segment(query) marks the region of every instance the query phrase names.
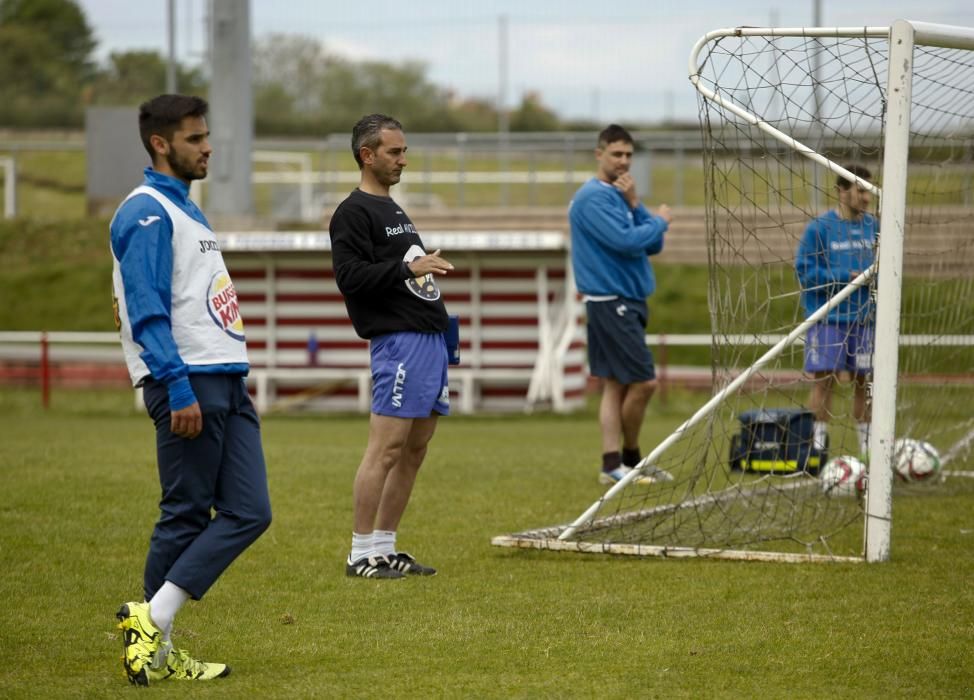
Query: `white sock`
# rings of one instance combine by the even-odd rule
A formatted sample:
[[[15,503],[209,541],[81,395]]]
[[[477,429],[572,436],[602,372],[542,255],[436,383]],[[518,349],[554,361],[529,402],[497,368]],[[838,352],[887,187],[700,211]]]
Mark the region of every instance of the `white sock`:
[[[396,531],[375,530],[373,534],[374,538],[373,543],[377,552],[382,555],[390,555],[396,552]]]
[[[150,615],[152,620],[161,631],[163,641],[169,641],[175,616],[181,608],[191,597],[188,592],[169,581],[165,581],[149,602],[150,608]]]
[[[859,422],[857,425],[857,430],[860,453],[864,455],[868,453],[869,449],[869,439],[870,423],[866,422]]]
[[[814,449],[821,451],[822,450],[826,449],[826,444],[828,432],[828,423],[824,421],[814,421]]]
[[[365,557],[374,556],[374,533],[361,534],[353,532],[352,539],[352,547],[350,557],[352,563],[356,562]]]

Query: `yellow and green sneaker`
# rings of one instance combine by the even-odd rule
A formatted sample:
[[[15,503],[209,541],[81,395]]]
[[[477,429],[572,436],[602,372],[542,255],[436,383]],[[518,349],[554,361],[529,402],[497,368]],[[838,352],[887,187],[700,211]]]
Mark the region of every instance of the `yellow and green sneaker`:
[[[165,662],[158,668],[148,667],[148,678],[153,682],[164,680],[209,680],[226,677],[230,674],[231,670],[226,664],[210,662],[203,662],[192,658],[186,650],[173,648],[169,645],[166,650]]]
[[[159,649],[161,638],[161,632],[154,624],[150,616],[149,603],[129,602],[121,606],[116,615],[119,621],[118,627],[123,632],[123,666],[130,683],[146,687],[149,683],[151,667]]]

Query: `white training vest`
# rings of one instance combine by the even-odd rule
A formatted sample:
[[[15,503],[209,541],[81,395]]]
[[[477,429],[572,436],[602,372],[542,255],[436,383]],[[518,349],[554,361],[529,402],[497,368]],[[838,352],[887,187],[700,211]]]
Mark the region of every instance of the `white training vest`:
[[[243,323],[235,290],[213,232],[206,226],[192,218],[159,191],[145,184],[132,191],[125,200],[139,194],[150,195],[165,208],[173,224],[172,243],[173,257],[171,311],[171,329],[179,355],[187,366],[248,363]],[[140,356],[144,348],[133,340],[131,324],[128,316],[120,264],[113,251],[113,286],[117,305],[123,351],[133,385],[137,384],[151,372]]]

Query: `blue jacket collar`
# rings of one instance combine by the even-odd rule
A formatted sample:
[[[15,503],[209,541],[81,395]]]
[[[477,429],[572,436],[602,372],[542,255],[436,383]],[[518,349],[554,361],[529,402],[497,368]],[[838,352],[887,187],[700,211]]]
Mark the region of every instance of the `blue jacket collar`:
[[[163,193],[175,202],[182,204],[186,204],[189,200],[189,186],[181,180],[161,173],[154,170],[151,166],[144,169],[145,184],[153,187]]]

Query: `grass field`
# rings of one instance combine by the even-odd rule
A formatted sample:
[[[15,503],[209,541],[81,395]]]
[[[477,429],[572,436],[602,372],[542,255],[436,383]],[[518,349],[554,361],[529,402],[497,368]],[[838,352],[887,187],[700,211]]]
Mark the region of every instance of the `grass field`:
[[[391,582],[348,580],[342,573],[351,531],[351,482],[367,436],[364,416],[270,417],[263,426],[275,516],[271,529],[225,575],[201,604],[191,604],[177,620],[176,641],[202,657],[233,665],[232,677],[201,687],[177,683],[147,693],[220,698],[413,697],[960,698],[974,696],[974,556],[974,479],[951,478],[943,485],[895,491],[892,561],[879,565],[798,565],[633,559],[507,550],[489,546],[491,536],[572,520],[604,491],[596,482],[598,434],[593,408],[574,415],[453,417],[442,422],[402,528],[399,543],[442,571],[434,579]],[[132,410],[131,392],[54,392],[52,411],[40,411],[38,392],[0,388],[0,477],[5,493],[0,513],[0,698],[126,697],[133,692],[120,673],[120,640],[112,616],[120,603],[140,596],[142,566],[158,498],[151,424]],[[21,211],[32,218],[1,223],[0,330],[112,330],[106,220],[84,220],[84,155],[37,152],[21,157]],[[696,333],[708,330],[705,266],[657,267],[660,287],[651,301],[651,332]],[[650,448],[698,407],[706,397],[675,391],[650,408],[642,443]],[[674,175],[664,164],[654,169],[654,196],[668,198]],[[708,364],[708,347],[669,354],[672,364]],[[497,189],[467,187],[465,204],[496,201]],[[537,189],[538,198],[564,205],[564,186]],[[686,197],[702,197],[701,173],[689,173]],[[771,311],[789,320],[795,306],[787,299]],[[469,160],[468,168],[490,169],[491,163]]]
[[[359,416],[268,418],[263,429],[275,518],[270,529],[225,575],[200,604],[191,604],[177,620],[176,639],[201,657],[230,662],[234,675],[201,688],[182,683],[146,691],[157,697],[259,698],[408,697],[962,698],[974,695],[974,556],[974,482],[958,477],[924,491],[895,493],[892,560],[884,564],[798,565],[640,559],[505,550],[488,546],[492,535],[570,520],[602,492],[595,479],[597,432],[592,410],[569,416],[448,418],[442,422],[400,532],[400,544],[441,569],[435,578],[376,583],[343,576],[351,522],[351,480],[366,439],[366,419]],[[55,393],[52,411],[41,412],[37,392],[5,390],[0,394],[0,472],[5,493],[0,512],[0,698],[130,697],[133,692],[120,673],[120,641],[112,616],[120,603],[140,595],[141,570],[158,495],[150,422],[132,411],[130,392]],[[700,403],[697,394],[673,394],[665,408],[656,403],[647,419],[643,444],[657,440]]]

